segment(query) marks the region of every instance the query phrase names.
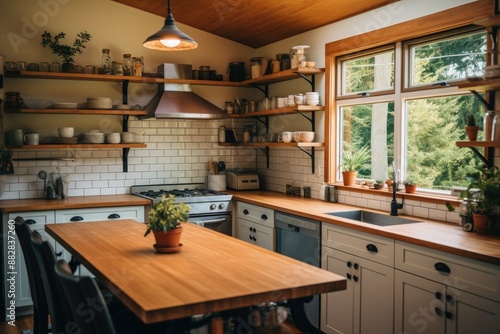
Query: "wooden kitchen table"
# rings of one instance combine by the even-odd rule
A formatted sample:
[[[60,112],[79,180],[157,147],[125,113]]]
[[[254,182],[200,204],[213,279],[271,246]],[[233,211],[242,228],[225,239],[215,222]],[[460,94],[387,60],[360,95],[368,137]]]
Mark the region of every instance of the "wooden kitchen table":
[[[181,318],[193,315],[233,309],[260,304],[266,302],[286,300],[345,289],[346,279],[338,275],[222,234],[203,227],[188,223],[182,225],[184,229],[181,240],[182,246],[180,252],[167,254],[157,253],[153,247],[154,235],[143,236],[147,226],[131,220],[85,222],[74,224],[47,224],[45,230],[69,251],[119,298],[128,307],[146,323],[150,323]]]

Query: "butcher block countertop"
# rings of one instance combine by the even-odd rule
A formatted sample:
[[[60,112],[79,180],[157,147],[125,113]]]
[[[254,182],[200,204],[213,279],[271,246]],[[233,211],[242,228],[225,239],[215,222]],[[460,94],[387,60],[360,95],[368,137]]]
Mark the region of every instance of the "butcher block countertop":
[[[465,257],[490,263],[500,266],[500,235],[480,235],[476,233],[463,231],[461,227],[456,224],[434,221],[417,217],[406,217],[423,222],[419,223],[390,226],[381,226],[360,222],[353,222],[347,219],[332,216],[324,213],[338,211],[355,210],[360,208],[344,204],[327,202],[315,199],[288,196],[282,193],[267,191],[234,191],[229,191],[235,200],[273,209],[279,211],[301,216],[324,222],[394,239],[454,254]],[[390,213],[363,208],[364,210],[388,214]]]
[[[122,195],[85,196],[70,197],[66,199],[55,200],[35,199],[0,200],[0,212],[8,213],[11,212],[58,210],[85,208],[96,208],[101,207],[120,206],[151,205],[151,201],[147,199],[133,195],[124,194]]]

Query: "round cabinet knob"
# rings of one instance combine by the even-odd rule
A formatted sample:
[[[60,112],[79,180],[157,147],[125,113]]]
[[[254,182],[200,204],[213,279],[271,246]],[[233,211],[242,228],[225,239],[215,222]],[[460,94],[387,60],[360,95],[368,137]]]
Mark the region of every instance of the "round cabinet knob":
[[[224,209],[225,208],[225,204],[223,203],[222,202],[219,206],[219,209]]]
[[[210,210],[214,210],[218,207],[214,204],[211,204],[210,206]]]
[[[348,261],[347,263],[347,267],[351,268],[350,267],[352,266],[352,262]]]
[[[243,212],[243,214],[248,215],[249,213],[250,212],[246,209],[244,209]]]
[[[267,215],[263,214],[261,216],[262,221],[263,220],[267,220],[268,219]]]

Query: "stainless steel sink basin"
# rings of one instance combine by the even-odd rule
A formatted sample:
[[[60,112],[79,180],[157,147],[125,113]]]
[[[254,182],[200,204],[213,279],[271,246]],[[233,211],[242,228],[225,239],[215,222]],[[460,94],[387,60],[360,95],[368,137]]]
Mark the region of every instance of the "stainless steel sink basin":
[[[357,222],[362,222],[376,225],[381,226],[389,226],[405,224],[420,223],[421,221],[399,217],[400,216],[392,216],[388,214],[381,214],[368,211],[360,210],[349,210],[351,211],[334,212],[326,213],[326,214],[347,219],[353,220]]]

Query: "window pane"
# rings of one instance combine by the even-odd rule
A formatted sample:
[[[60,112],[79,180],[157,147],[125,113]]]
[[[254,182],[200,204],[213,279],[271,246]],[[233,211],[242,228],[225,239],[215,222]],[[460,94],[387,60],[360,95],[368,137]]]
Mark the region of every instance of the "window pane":
[[[370,164],[364,168],[358,171],[358,178],[380,179],[384,180],[388,178],[388,166],[392,164],[393,159],[394,125],[394,103],[389,102],[370,104],[341,107],[343,129],[342,129],[344,149],[358,150],[364,146],[368,146],[371,153],[371,157]]]
[[[462,96],[454,96],[413,100],[406,102],[408,120],[407,143],[407,162],[406,179],[410,179],[418,183],[419,187],[431,189],[448,189],[452,186],[466,186],[470,183],[466,179],[466,175],[475,172],[475,166],[480,164],[469,149],[456,147],[456,140],[466,140],[465,127],[465,115],[470,111],[475,114],[477,123],[481,124],[481,117],[484,113],[478,100],[472,95],[464,95]]]
[[[467,69],[483,69],[486,65],[485,61],[486,53],[486,33],[483,31],[445,39],[414,45],[410,47],[410,86],[414,86],[452,80],[465,79],[467,71]]]
[[[373,54],[353,59],[346,60],[341,62],[342,70],[342,95],[352,94],[362,92],[376,91],[394,89],[394,51],[390,50],[382,53]]]

